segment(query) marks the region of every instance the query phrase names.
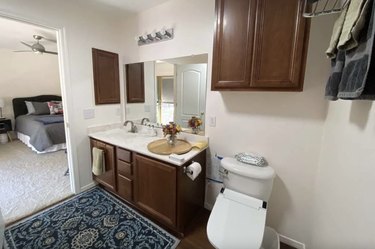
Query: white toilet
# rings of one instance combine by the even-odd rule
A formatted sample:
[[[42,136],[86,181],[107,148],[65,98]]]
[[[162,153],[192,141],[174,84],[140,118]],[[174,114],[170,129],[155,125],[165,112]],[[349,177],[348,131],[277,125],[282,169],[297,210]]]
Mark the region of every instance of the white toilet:
[[[221,166],[225,169],[224,178],[224,183],[225,189],[222,189],[216,200],[207,225],[207,234],[210,242],[216,249],[258,249],[262,248],[262,243],[265,231],[265,226],[267,207],[267,202],[270,196],[275,175],[274,169],[269,166],[263,167],[259,167],[241,163],[234,158],[226,157],[221,160]],[[267,229],[267,233],[273,229]]]

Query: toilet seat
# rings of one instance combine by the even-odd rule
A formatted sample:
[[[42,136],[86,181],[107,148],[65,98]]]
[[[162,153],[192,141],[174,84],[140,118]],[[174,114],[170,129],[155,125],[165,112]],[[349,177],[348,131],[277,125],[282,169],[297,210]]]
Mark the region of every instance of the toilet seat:
[[[266,214],[266,204],[261,200],[227,189],[226,189],[218,195],[209,219],[207,227],[207,233],[210,243],[218,249],[259,249],[261,246],[264,233]]]

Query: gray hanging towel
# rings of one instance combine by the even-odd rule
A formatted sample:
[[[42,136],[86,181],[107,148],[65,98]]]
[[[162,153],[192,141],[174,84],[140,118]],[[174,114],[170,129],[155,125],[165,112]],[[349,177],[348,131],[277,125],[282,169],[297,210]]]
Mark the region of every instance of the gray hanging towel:
[[[374,88],[375,70],[369,70],[374,68],[375,58],[373,54],[374,37],[375,29],[374,21],[375,15],[375,6],[371,0],[371,10],[364,29],[360,37],[358,47],[355,48],[348,51],[343,50],[339,50],[335,59],[332,60],[332,71],[326,87],[326,98],[330,100],[337,100],[338,98],[345,99],[375,99],[375,86]],[[373,62],[370,61],[374,58]]]

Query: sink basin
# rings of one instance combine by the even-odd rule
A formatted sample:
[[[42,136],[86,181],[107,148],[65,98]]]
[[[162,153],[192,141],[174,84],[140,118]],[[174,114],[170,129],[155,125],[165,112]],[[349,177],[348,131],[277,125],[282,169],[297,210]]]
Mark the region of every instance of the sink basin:
[[[148,150],[153,153],[161,155],[169,155],[173,153],[176,154],[184,154],[190,151],[192,148],[191,144],[185,140],[177,139],[176,144],[172,146],[168,144],[167,140],[165,139],[157,139],[157,140],[150,142],[147,146]]]

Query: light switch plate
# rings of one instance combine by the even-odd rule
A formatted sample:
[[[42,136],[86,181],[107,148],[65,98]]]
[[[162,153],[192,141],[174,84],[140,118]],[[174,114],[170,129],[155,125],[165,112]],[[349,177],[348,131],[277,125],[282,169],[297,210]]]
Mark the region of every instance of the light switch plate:
[[[95,117],[95,109],[84,109],[83,112],[83,118],[87,120],[88,119],[94,119]]]
[[[151,109],[150,105],[144,105],[144,112],[150,112],[151,110]]]
[[[209,126],[212,127],[216,127],[216,117],[214,116],[210,116],[209,119]]]

